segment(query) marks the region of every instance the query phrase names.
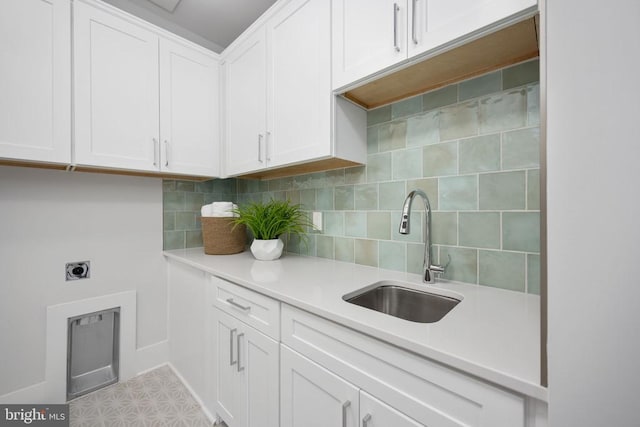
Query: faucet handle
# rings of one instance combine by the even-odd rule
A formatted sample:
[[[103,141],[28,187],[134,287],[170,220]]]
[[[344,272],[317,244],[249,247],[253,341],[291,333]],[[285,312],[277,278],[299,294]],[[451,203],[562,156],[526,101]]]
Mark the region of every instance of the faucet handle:
[[[439,265],[432,265],[428,268],[434,273],[439,274],[443,274],[445,273],[447,268],[450,264],[451,262],[451,258],[450,254],[447,254],[448,258],[448,262],[443,266]]]
[[[445,266],[435,265],[431,265],[429,268],[430,271],[434,274],[444,274],[446,268]]]

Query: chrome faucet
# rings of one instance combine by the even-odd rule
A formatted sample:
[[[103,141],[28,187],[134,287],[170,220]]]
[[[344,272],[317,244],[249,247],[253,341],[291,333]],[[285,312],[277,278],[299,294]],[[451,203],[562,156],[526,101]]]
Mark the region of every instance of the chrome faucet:
[[[418,189],[410,192],[407,196],[403,204],[402,215],[399,229],[399,233],[405,235],[410,234],[410,214],[413,201],[416,196],[420,196],[423,199],[425,207],[425,219],[424,240],[425,248],[423,268],[423,281],[426,283],[435,283],[435,275],[444,273],[448,264],[444,266],[436,265],[431,264],[432,257],[431,250],[431,238],[430,234],[431,216],[431,207],[427,196],[423,191]]]

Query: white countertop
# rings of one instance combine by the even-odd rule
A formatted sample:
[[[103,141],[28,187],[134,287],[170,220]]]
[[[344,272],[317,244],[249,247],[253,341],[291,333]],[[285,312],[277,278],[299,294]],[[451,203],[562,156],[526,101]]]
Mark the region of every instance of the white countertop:
[[[428,286],[431,292],[462,296],[463,300],[439,322],[428,324],[411,322],[344,302],[341,296],[382,280],[392,280],[406,282],[416,289],[426,289],[419,275],[397,272],[319,258],[298,256],[287,254],[277,261],[257,261],[249,251],[234,255],[205,255],[202,248],[164,251],[166,257],[189,265],[376,338],[528,396],[547,401],[547,389],[539,385],[540,369],[540,300],[538,296],[492,288],[444,281]]]

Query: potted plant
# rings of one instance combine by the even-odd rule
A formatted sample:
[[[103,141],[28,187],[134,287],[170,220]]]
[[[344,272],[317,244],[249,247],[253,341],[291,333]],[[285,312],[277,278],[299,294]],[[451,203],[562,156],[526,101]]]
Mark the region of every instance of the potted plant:
[[[299,204],[293,204],[289,201],[279,201],[273,199],[267,203],[260,203],[252,202],[233,210],[239,216],[233,220],[236,225],[244,224],[250,230],[254,237],[251,247],[252,253],[257,260],[275,260],[281,256],[284,245],[280,238],[282,234],[297,235],[304,239],[307,227],[313,227],[307,215]]]

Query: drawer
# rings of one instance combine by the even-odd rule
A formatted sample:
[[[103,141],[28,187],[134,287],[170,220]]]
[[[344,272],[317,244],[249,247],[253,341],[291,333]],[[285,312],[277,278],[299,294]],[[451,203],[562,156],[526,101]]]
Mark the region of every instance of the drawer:
[[[449,368],[439,363],[396,347],[296,308],[282,304],[282,343],[302,354],[397,410],[420,423],[429,426],[449,426],[522,427],[525,423],[525,400],[523,396],[508,391]]]
[[[211,304],[216,307],[234,317],[253,327],[261,332],[279,342],[280,332],[280,302],[271,298],[215,276],[211,276],[212,291]]]

